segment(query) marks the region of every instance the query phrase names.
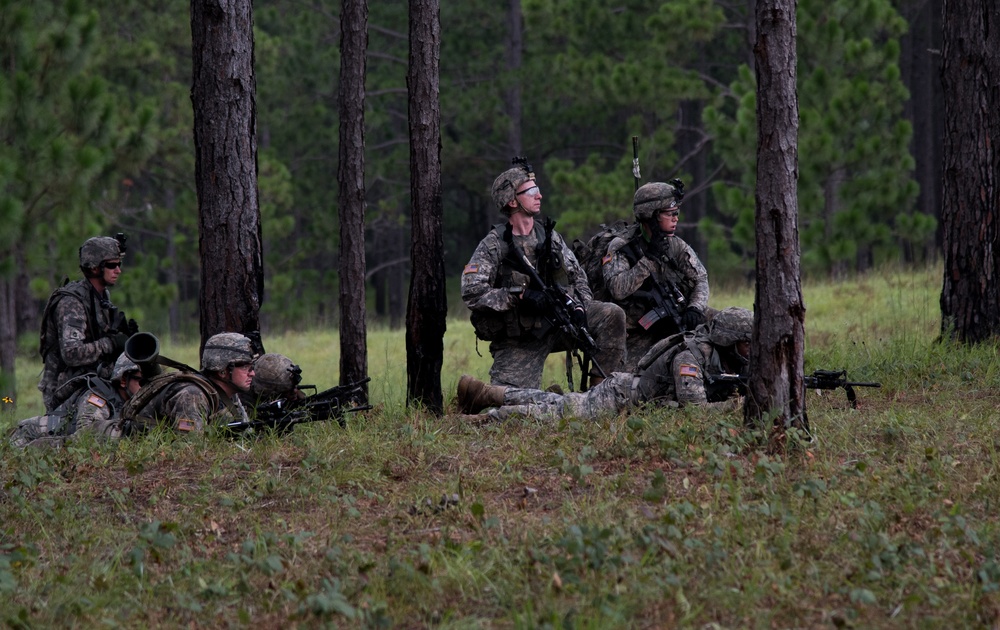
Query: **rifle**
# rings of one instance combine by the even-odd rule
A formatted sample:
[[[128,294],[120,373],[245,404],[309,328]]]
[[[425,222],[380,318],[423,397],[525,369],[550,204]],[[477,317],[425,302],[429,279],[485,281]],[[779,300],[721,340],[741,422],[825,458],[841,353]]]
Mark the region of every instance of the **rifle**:
[[[663,278],[662,284],[650,275],[652,282],[652,289],[647,291],[635,291],[634,296],[645,299],[653,304],[653,308],[639,319],[638,323],[646,330],[665,317],[669,316],[681,332],[686,330],[681,314],[686,303],[686,298],[676,285],[667,278]]]
[[[532,280],[546,296],[552,307],[552,314],[549,318],[552,323],[573,340],[575,346],[584,352],[584,362],[589,360],[602,378],[606,378],[607,374],[593,357],[598,349],[596,343],[585,325],[579,325],[573,321],[572,312],[578,309],[583,309],[557,284],[547,285],[521,249],[515,245],[514,249]]]
[[[832,390],[839,388],[843,388],[852,407],[857,408],[857,397],[854,387],[866,387],[881,388],[881,382],[869,382],[847,381],[846,370],[837,371],[816,369],[811,375],[804,376],[804,384],[807,389]],[[741,394],[746,395],[749,376],[740,374],[723,373],[708,376],[709,383],[732,383],[737,385]]]
[[[355,401],[365,399],[364,385],[370,381],[369,377],[363,380],[331,388],[300,398],[281,398],[255,406],[250,420],[236,420],[226,425],[227,429],[232,432],[271,430],[280,433],[286,433],[298,424],[336,419],[341,427],[347,427],[344,414],[371,409],[372,405],[357,405]],[[317,390],[315,385],[305,385],[298,388]]]

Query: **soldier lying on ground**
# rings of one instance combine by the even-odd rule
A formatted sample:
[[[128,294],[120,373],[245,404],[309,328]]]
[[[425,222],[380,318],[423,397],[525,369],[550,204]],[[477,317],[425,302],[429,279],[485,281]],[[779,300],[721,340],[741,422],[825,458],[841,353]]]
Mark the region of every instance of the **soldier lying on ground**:
[[[747,363],[754,316],[746,309],[732,307],[721,311],[710,321],[691,332],[675,335],[656,344],[639,363],[639,373],[616,372],[586,393],[558,394],[540,390],[488,385],[468,375],[461,377],[458,387],[458,406],[463,413],[473,414],[489,407],[495,408],[479,417],[483,420],[504,420],[512,416],[523,416],[546,420],[573,417],[589,419],[609,412],[616,413],[641,404],[678,406],[688,404],[734,408],[737,384],[713,382],[712,375],[743,372]]]
[[[201,355],[201,370],[197,372],[180,371],[163,373],[152,378],[126,405],[122,413],[123,432],[129,434],[147,431],[157,424],[167,426],[180,433],[202,432],[207,424],[227,424],[235,419],[247,420],[247,414],[237,392],[249,392],[254,372],[255,355],[250,339],[241,334],[228,332],[211,336],[206,343]]]
[[[120,437],[120,413],[125,403],[144,383],[140,368],[123,354],[117,360],[113,368],[110,381],[106,381],[95,374],[89,374],[76,377],[82,386],[71,385],[74,394],[49,414],[25,419],[18,424],[9,439],[14,447],[60,446],[82,433],[90,432],[102,439],[116,439]]]

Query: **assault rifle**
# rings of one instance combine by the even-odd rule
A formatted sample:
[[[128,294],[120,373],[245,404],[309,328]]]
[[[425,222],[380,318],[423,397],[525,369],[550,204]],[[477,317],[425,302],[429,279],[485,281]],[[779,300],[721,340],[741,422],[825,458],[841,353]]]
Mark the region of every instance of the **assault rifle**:
[[[646,330],[665,317],[670,317],[677,327],[678,331],[685,331],[682,315],[686,302],[684,295],[673,282],[664,277],[661,283],[651,276],[653,286],[651,290],[645,291],[635,291],[634,296],[645,299],[653,304],[653,308],[639,319],[638,323]]]
[[[346,426],[345,414],[371,409],[371,404],[357,404],[357,401],[368,399],[363,386],[370,381],[370,377],[356,382],[334,387],[299,398],[283,398],[256,405],[251,411],[249,420],[236,420],[226,425],[227,429],[232,432],[271,430],[280,433],[287,433],[297,424],[335,419],[342,428]],[[315,385],[305,385],[298,388],[316,390]]]
[[[113,306],[109,310],[110,316],[110,324],[108,328],[108,333],[121,333],[130,337],[139,332],[137,322],[133,319],[128,319],[123,311]]]
[[[600,376],[605,379],[607,375],[594,357],[598,349],[596,343],[585,324],[575,323],[573,316],[573,310],[583,310],[582,305],[577,304],[575,300],[557,284],[547,285],[523,252],[518,247],[516,252],[532,280],[545,295],[552,307],[552,311],[549,318],[552,323],[573,340],[574,346],[580,349],[584,355],[584,363],[589,360]],[[586,379],[586,372],[582,377]]]
[[[846,370],[839,371],[818,369],[803,378],[806,389],[831,390],[843,388],[852,407],[857,409],[857,396],[854,387],[864,387],[881,388],[881,382],[869,382],[849,381],[846,376]],[[749,376],[744,375],[724,373],[709,376],[709,382],[734,383],[739,386],[740,393],[745,395]]]

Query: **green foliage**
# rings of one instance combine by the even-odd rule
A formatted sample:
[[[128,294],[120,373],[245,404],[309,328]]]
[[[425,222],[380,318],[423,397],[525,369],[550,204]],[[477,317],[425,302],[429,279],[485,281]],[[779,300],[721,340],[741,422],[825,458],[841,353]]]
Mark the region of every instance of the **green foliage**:
[[[920,249],[937,229],[934,218],[911,212],[919,188],[912,175],[914,163],[908,147],[913,130],[901,114],[908,94],[900,79],[898,40],[907,26],[886,0],[860,2],[801,2],[798,6],[799,183],[798,192],[800,233],[804,270],[863,268],[898,257],[900,245]],[[705,113],[705,124],[722,141],[718,146],[727,166],[740,174],[739,183],[716,183],[712,189],[721,212],[736,222],[731,232],[735,252],[744,261],[754,253],[753,232],[739,226],[752,227],[755,141],[755,91],[753,74],[744,66],[739,79]]]

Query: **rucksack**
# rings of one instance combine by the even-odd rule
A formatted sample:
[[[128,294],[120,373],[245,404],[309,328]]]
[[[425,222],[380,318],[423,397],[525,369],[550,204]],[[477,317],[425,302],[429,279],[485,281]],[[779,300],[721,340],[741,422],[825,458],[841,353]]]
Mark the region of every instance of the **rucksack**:
[[[622,237],[628,239],[632,237],[635,224],[629,223],[623,220],[619,220],[610,225],[601,224],[597,232],[585,243],[579,239],[574,239],[572,247],[575,256],[586,274],[594,300],[601,301],[611,301],[611,296],[604,282],[602,266],[603,260],[607,253],[609,244],[617,237]]]

